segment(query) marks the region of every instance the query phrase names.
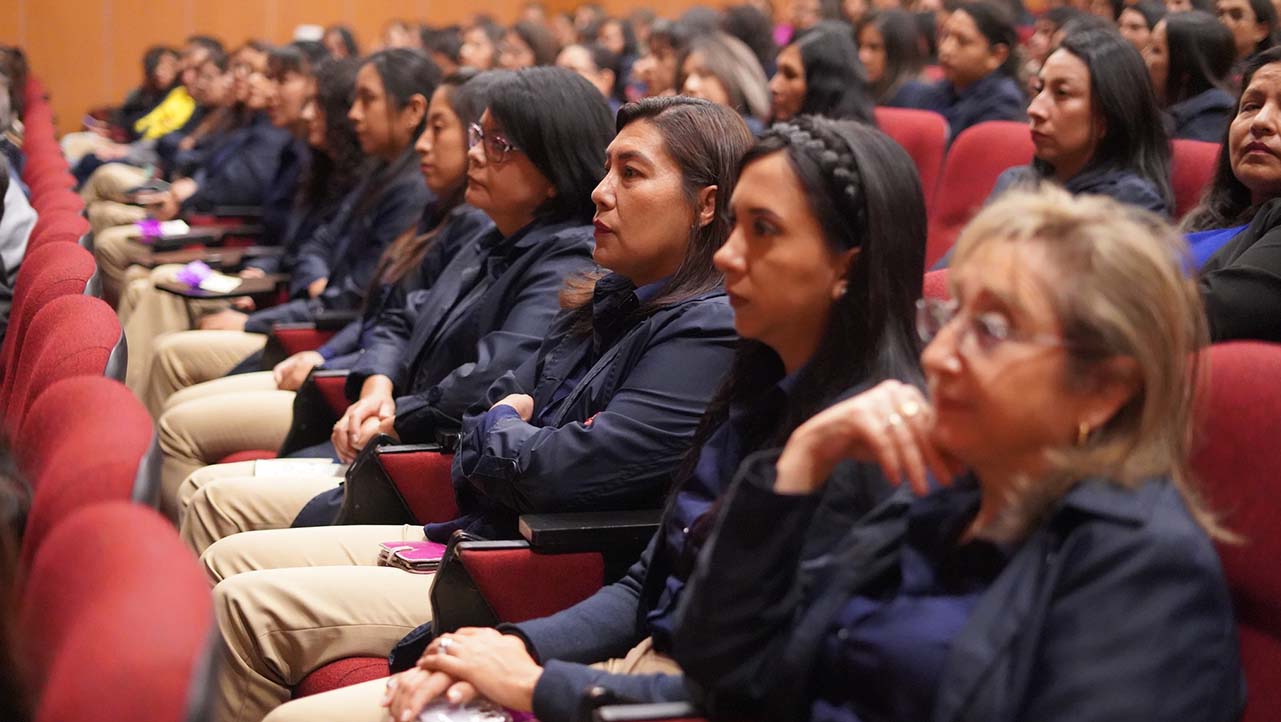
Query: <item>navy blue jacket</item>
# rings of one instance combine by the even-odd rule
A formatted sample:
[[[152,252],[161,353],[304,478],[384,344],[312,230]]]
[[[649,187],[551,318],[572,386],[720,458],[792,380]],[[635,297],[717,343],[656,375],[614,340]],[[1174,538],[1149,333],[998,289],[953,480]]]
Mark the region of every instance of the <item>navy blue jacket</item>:
[[[923,108],[937,112],[943,115],[949,126],[949,144],[964,130],[981,122],[998,120],[1011,121],[1022,121],[1026,119],[1027,100],[1017,81],[998,70],[988,74],[963,91],[958,92],[948,80],[941,80],[933,86],[931,96]]]
[[[1140,719],[1156,722],[1226,722],[1237,719],[1245,698],[1231,601],[1214,546],[1190,516],[1175,486],[1167,479],[1153,479],[1130,491],[1099,479],[1079,483],[1012,554],[950,646],[936,691],[933,722],[1085,722]],[[684,600],[675,655],[687,675],[701,683],[713,714],[739,714],[776,720],[809,719],[815,694],[815,656],[832,635],[835,616],[852,597],[892,593],[911,494],[904,489],[855,526],[828,557],[802,563],[804,546],[817,520],[815,496],[777,494],[773,491],[775,454],[763,454],[746,461]],[[828,709],[824,718],[863,722],[852,709]]]
[[[352,321],[317,350],[326,360],[324,366],[331,369],[346,369],[357,361],[360,350],[371,340],[378,318],[390,309],[403,307],[409,293],[419,290],[430,289],[460,249],[479,242],[493,227],[492,221],[481,211],[465,204],[451,210],[438,224],[436,233],[418,268],[396,284],[381,284],[366,297],[361,318]],[[420,227],[420,233],[429,231]]]
[[[1118,201],[1139,207],[1169,217],[1170,205],[1155,184],[1130,170],[1111,167],[1086,169],[1068,180],[1063,187],[1072,195],[1087,194],[1108,196]],[[1011,188],[1020,186],[1032,187],[1045,179],[1033,165],[1009,168],[999,176],[988,201],[995,199]]]
[[[289,131],[273,126],[265,114],[260,113],[254,116],[248,125],[231,132],[224,141],[212,149],[205,161],[192,177],[198,184],[198,190],[182,204],[184,210],[208,211],[217,206],[262,206],[270,195],[272,182],[277,178],[284,148],[294,141]]]
[[[494,383],[470,410],[451,470],[461,512],[471,518],[461,524],[470,531],[494,538],[516,538],[519,513],[626,510],[660,507],[676,466],[688,451],[698,423],[731,364],[737,340],[731,310],[721,289],[661,308],[638,322],[608,317],[599,310],[613,306],[604,301],[601,287],[617,275],[600,280],[593,304],[593,335],[572,332],[572,313],[566,312],[554,323],[535,356]],[[543,424],[525,422],[514,416],[498,420],[491,428],[479,422],[492,405],[509,394],[528,394],[534,398],[534,420],[545,419]],[[556,395],[585,357],[594,361],[563,398]],[[551,415],[543,413],[555,399]]]
[[[916,109],[933,109],[935,101],[935,91],[931,84],[918,80],[908,79],[901,84],[889,98],[879,104],[886,107]]]
[[[404,304],[386,310],[379,318],[368,345],[352,366],[346,388],[349,399],[357,399],[365,379],[376,374],[390,377],[397,393],[395,428],[400,438],[408,443],[435,441],[437,431],[456,431],[467,408],[479,399],[497,378],[520,365],[537,350],[539,342],[559,308],[558,294],[567,278],[592,269],[592,228],[571,222],[549,223],[538,221],[505,238],[494,228],[479,242],[460,249],[433,288],[410,293]]]
[[[1168,127],[1171,137],[1218,143],[1223,142],[1229,122],[1235,115],[1237,103],[1235,97],[1226,91],[1218,88],[1211,88],[1197,95],[1172,105],[1167,109]]]
[[[1260,206],[1250,224],[1215,253],[1201,268],[1199,281],[1212,337],[1215,342],[1244,339],[1281,342],[1281,199],[1274,199]]]
[[[390,179],[378,174],[366,177],[345,200],[332,221],[318,228],[302,246],[291,279],[291,289],[305,289],[307,284],[319,278],[329,278],[325,290],[316,298],[300,298],[251,314],[246,325],[246,332],[268,333],[274,323],[311,321],[318,312],[326,310],[347,310],[359,308],[369,288],[381,254],[394,239],[418,222],[432,197],[417,166],[405,165]],[[371,186],[380,187],[376,201],[368,202],[365,191]]]

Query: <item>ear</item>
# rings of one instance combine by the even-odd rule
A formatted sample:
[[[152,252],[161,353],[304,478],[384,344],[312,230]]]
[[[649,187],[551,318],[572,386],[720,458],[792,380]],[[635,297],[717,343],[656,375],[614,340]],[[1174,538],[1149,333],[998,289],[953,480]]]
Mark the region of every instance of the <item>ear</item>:
[[[991,46],[992,50],[991,59],[989,63],[992,70],[999,68],[1008,60],[1011,50],[1009,46],[1003,43],[998,43]]]
[[[1104,361],[1096,371],[1095,379],[1085,390],[1084,407],[1081,411],[1078,423],[1086,423],[1090,429],[1096,429],[1104,425],[1127,403],[1138,393],[1141,387],[1141,382],[1138,364],[1135,359],[1123,356],[1117,356]]]
[[[699,191],[696,203],[696,225],[700,228],[705,227],[711,223],[715,218],[718,189],[717,185],[711,185],[703,188]]]
[[[835,259],[834,276],[834,282],[831,289],[831,297],[834,302],[844,296],[848,289],[848,276],[853,263],[859,254],[861,248],[851,248],[837,255]]]
[[[425,118],[428,106],[428,101],[422,94],[416,94],[411,97],[402,110],[402,118],[404,119],[406,128],[411,131],[419,125]]]

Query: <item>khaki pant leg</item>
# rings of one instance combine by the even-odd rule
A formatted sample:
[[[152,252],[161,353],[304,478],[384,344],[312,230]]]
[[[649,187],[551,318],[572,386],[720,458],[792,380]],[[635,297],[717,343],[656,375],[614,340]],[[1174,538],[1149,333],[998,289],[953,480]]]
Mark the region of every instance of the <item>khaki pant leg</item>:
[[[127,200],[126,192],[145,181],[147,174],[143,169],[121,163],[108,163],[97,168],[85,182],[80,191],[82,198],[86,205],[101,201],[110,201],[124,204]]]
[[[422,526],[404,524],[394,525],[354,525],[249,531],[224,538],[210,546],[199,558],[211,586],[242,573],[274,569],[309,567],[328,567],[377,566],[380,543],[388,541],[424,541],[425,535]]]
[[[114,308],[119,304],[121,293],[136,275],[130,273],[131,267],[140,262],[146,254],[146,248],[128,239],[136,232],[134,226],[115,224],[95,233],[94,244],[94,254],[99,270],[102,287],[103,298]]]
[[[180,536],[198,555],[214,543],[231,535],[249,531],[284,529],[288,527],[301,509],[315,496],[338,485],[340,478],[319,476],[310,478],[260,477],[249,476],[218,479],[201,487],[189,497],[185,512],[181,516]],[[180,498],[188,486],[179,489]]]
[[[683,675],[683,671],[673,659],[657,652],[653,648],[652,638],[646,638],[631,650],[622,659],[613,659],[592,665],[595,668],[614,674],[641,675],[663,674],[672,675]]]
[[[108,146],[110,142],[106,137],[90,131],[84,131],[66,134],[58,141],[68,166],[74,167],[84,156],[95,153],[101,148]]]
[[[386,690],[387,678],[369,681],[290,701],[276,708],[264,718],[264,722],[391,722],[387,709],[381,705]]]
[[[178,488],[197,469],[215,463],[230,454],[251,449],[279,449],[291,424],[294,393],[289,391],[267,390],[226,393],[195,398],[184,403],[170,404],[158,421],[159,446],[163,452],[161,509],[173,512],[173,518],[179,518]]]
[[[97,235],[107,229],[118,226],[129,226],[147,218],[147,211],[142,207],[129,204],[106,200],[99,200],[86,205],[86,215],[96,242]]]
[[[168,397],[177,390],[223,376],[252,353],[261,350],[266,342],[266,335],[234,331],[187,331],[167,335],[155,342],[151,373],[141,397],[154,416],[159,416]]]
[[[215,691],[214,718],[223,722],[257,722],[270,710],[290,700],[290,689],[313,671],[330,662],[353,656],[385,656],[403,636],[431,618],[430,591],[432,575],[418,575],[387,567],[337,566],[277,569],[246,572],[225,579],[213,589],[216,620],[227,644]]]
[[[271,371],[260,371],[249,373],[230,375],[193,385],[177,391],[170,395],[164,407],[166,411],[175,406],[189,401],[217,396],[229,393],[267,391],[278,390]]]

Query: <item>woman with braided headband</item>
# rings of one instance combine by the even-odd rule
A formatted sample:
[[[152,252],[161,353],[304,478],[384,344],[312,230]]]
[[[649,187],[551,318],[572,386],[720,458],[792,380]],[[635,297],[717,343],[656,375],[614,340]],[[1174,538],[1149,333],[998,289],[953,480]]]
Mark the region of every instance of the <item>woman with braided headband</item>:
[[[582,696],[593,687],[608,691],[607,698],[641,701],[697,700],[700,695],[669,657],[677,608],[715,514],[715,499],[728,488],[740,459],[751,451],[778,446],[799,423],[849,391],[888,379],[917,381],[917,342],[911,327],[913,302],[920,296],[925,234],[922,190],[907,154],[880,131],[855,123],[804,116],[774,127],[746,154],[730,205],[735,229],[715,257],[736,313],[735,325],[743,340],[731,376],[704,418],[695,448],[677,478],[659,532],[626,577],[579,604],[550,617],[492,629],[464,629],[435,639],[413,669],[391,678],[386,701],[394,720],[416,715],[426,702],[442,694],[455,702],[480,694],[513,709],[531,710],[544,722],[584,718]],[[873,506],[889,489],[880,473],[847,476],[832,483],[827,504],[855,517]],[[818,530],[812,551],[821,553],[825,536]],[[829,527],[834,534],[849,524],[847,519]]]

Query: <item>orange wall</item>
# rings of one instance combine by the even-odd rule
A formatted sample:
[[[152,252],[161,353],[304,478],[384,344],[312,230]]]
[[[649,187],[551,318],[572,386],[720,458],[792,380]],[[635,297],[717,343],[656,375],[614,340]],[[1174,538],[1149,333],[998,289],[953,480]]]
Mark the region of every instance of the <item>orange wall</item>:
[[[0,0],[0,42],[19,45],[27,51],[34,73],[46,81],[60,132],[78,130],[83,113],[92,106],[116,104],[140,81],[140,61],[146,46],[158,43],[178,45],[185,36],[198,32],[217,35],[231,46],[251,37],[279,43],[289,41],[296,25],[344,23],[352,27],[364,46],[376,40],[384,23],[392,17],[417,18],[437,25],[457,22],[476,12],[489,12],[501,22],[513,21],[524,0]],[[610,12],[624,12],[634,6],[647,5],[664,14],[676,15],[693,0],[607,0],[602,3]],[[568,10],[578,4],[578,0],[548,0],[550,10]]]

